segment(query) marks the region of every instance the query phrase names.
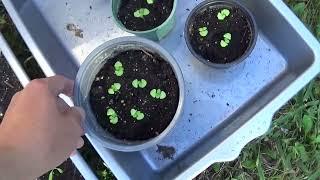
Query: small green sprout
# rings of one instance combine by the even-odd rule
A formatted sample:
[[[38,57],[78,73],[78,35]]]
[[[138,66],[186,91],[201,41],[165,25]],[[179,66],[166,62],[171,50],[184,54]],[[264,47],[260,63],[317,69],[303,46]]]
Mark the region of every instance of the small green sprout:
[[[218,13],[217,18],[222,21],[227,17],[230,15],[230,11],[228,9],[224,9],[222,10]]]
[[[207,27],[202,27],[198,29],[200,36],[205,37],[208,35],[208,31]]]
[[[136,88],[140,88],[138,87],[143,88],[145,88],[147,84],[147,81],[145,79],[141,79],[140,81],[137,79],[136,79],[132,82],[132,86]]]
[[[119,77],[123,75],[124,71],[124,69],[122,63],[119,61],[117,61],[114,65],[115,71],[115,75]]]
[[[232,36],[231,33],[225,33],[224,36],[225,39],[230,40],[231,40]]]
[[[220,46],[224,48],[228,46],[232,38],[232,37],[231,33],[225,33],[223,37],[225,38],[222,40],[221,39]]]
[[[148,5],[149,4],[153,4],[154,2],[154,0],[147,0]]]
[[[118,116],[115,111],[114,109],[110,108],[107,110],[107,116],[109,116],[109,119],[110,123],[115,124],[119,123],[118,122]]]
[[[108,89],[108,94],[112,95],[119,91],[121,87],[121,84],[119,83],[114,83],[114,84],[110,86],[112,87]]]
[[[166,93],[160,89],[153,89],[150,91],[150,95],[154,98],[157,99],[161,99],[161,100],[166,98]]]
[[[139,121],[144,119],[144,114],[141,112],[135,109],[131,109],[131,111],[130,112],[132,117]]]
[[[53,177],[55,176],[56,172],[54,171],[56,171],[60,174],[64,173],[63,172],[63,170],[59,168],[54,168],[56,169],[51,170],[48,177],[48,180],[53,180],[54,178]]]
[[[150,11],[146,8],[142,8],[134,12],[134,17],[139,18],[144,18],[144,16],[146,16],[150,14]]]

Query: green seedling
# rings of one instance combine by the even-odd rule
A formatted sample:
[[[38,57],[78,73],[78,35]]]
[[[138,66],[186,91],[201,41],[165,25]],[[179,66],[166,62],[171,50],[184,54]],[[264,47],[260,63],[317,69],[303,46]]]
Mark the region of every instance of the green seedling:
[[[232,37],[231,33],[225,33],[223,37],[225,38],[222,40],[221,39],[220,45],[223,49],[224,48],[228,46],[232,38]]]
[[[154,98],[157,99],[161,99],[161,100],[166,98],[166,93],[160,89],[153,89],[150,91],[150,95]]]
[[[121,88],[121,84],[119,83],[114,83],[114,84],[110,86],[112,87],[108,89],[108,94],[112,95],[119,91]]]
[[[147,81],[145,79],[141,79],[140,81],[137,79],[136,79],[132,82],[132,86],[136,88],[145,88],[147,84]]]
[[[149,4],[153,4],[154,2],[154,0],[147,0],[148,5]]]
[[[132,117],[139,121],[144,119],[144,114],[141,112],[135,109],[131,109],[131,111],[130,112]]]
[[[200,36],[205,37],[207,36],[209,32],[208,31],[207,27],[202,27],[198,29]]]
[[[115,75],[119,77],[123,75],[124,73],[124,69],[122,63],[119,61],[117,61],[114,65],[115,71]]]
[[[224,9],[222,10],[218,13],[217,18],[222,21],[227,17],[230,15],[230,11],[228,9]]]
[[[118,122],[118,116],[114,110],[115,109],[109,108],[107,111],[107,115],[109,118],[110,123],[113,124],[117,124]]]
[[[142,8],[134,12],[134,17],[139,18],[144,18],[144,16],[146,16],[150,14],[150,11],[146,8]]]
[[[56,172],[54,171],[56,171],[60,174],[64,173],[63,172],[63,170],[59,168],[54,168],[56,169],[51,170],[48,177],[48,180],[53,180],[54,178],[53,177],[55,176]]]

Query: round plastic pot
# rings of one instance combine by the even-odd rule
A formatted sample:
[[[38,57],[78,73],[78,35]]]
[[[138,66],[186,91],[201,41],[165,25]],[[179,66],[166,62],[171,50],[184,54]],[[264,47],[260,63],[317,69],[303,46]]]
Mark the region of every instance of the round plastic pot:
[[[237,64],[238,64],[243,61],[250,55],[254,48],[255,47],[258,35],[257,25],[253,16],[251,12],[244,6],[239,2],[238,1],[230,0],[208,0],[201,3],[193,9],[187,19],[187,20],[184,32],[185,39],[188,47],[191,52],[198,60],[207,65],[216,68],[228,68]],[[250,23],[252,34],[253,34],[249,45],[247,49],[243,55],[237,59],[230,63],[222,64],[214,63],[204,58],[200,55],[196,53],[191,44],[191,41],[189,31],[191,27],[190,27],[195,15],[208,7],[212,7],[214,6],[236,7],[237,7],[243,11]]]
[[[105,147],[114,150],[126,152],[138,151],[156,145],[161,139],[165,137],[174,126],[180,117],[184,100],[184,80],[180,69],[174,58],[165,50],[155,42],[145,39],[137,37],[125,37],[121,38],[118,38],[105,43],[96,49],[89,55],[81,66],[78,72],[75,83],[74,98],[75,105],[84,108],[86,113],[86,119],[83,124],[85,131],[89,136],[98,141]],[[159,55],[170,64],[178,81],[179,89],[179,100],[175,115],[166,129],[160,134],[158,136],[148,140],[142,141],[126,141],[117,139],[111,134],[105,131],[99,124],[91,108],[89,100],[91,86],[97,74],[106,62],[109,59],[115,56],[120,52],[131,50],[135,50],[142,49]]]
[[[144,31],[133,31],[126,28],[118,18],[118,11],[120,7],[122,0],[112,0],[112,9],[113,17],[115,22],[121,29],[125,31],[141,37],[142,37],[156,41],[158,41],[164,38],[173,28],[175,24],[175,17],[177,5],[177,0],[174,0],[173,8],[171,13],[170,15],[165,22],[164,22],[159,26],[150,30]]]

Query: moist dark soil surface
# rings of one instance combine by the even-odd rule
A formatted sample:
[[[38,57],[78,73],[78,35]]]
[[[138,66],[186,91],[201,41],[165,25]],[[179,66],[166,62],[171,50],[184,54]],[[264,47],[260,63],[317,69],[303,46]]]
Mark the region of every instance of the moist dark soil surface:
[[[188,33],[189,38],[190,36],[191,45],[196,53],[209,61],[213,63],[221,64],[225,64],[230,63],[236,60],[244,54],[249,48],[251,41],[253,41],[253,32],[251,28],[251,24],[246,15],[242,10],[237,7],[225,6],[221,4],[217,5],[213,5],[204,8],[199,11],[191,19],[189,26]],[[220,42],[222,40],[225,33],[232,33],[232,38],[228,46],[224,48],[221,47]],[[231,14],[222,21],[217,18],[217,14],[223,9],[229,9]],[[205,37],[200,36],[199,32],[199,28],[203,27],[207,27],[208,31],[208,35]]]
[[[3,119],[3,117],[12,98],[14,94],[22,89],[22,86],[9,65],[3,57],[0,57],[0,124]]]
[[[178,82],[170,65],[157,54],[153,54],[144,50],[131,50],[120,53],[112,59],[109,59],[97,75],[91,87],[90,96],[90,101],[91,107],[100,125],[108,132],[114,135],[116,138],[124,140],[144,140],[152,138],[158,135],[168,126],[175,114],[178,105],[179,97],[179,89]],[[152,89],[161,89],[166,93],[167,97],[163,100],[155,99],[149,94]],[[111,124],[107,115],[107,109],[113,108],[118,116],[119,120],[117,124]],[[122,62],[124,69],[124,73],[121,77],[117,77],[114,73],[114,64],[118,61]],[[130,111],[133,108],[142,112],[146,115],[143,120],[137,121],[131,116]],[[144,79],[148,82],[146,87],[137,89],[132,86],[132,81],[136,79]],[[109,95],[107,91],[113,83],[121,83],[121,90],[114,95]]]
[[[119,9],[118,16],[119,19],[126,28],[133,31],[143,31],[150,30],[161,25],[164,21],[165,22],[172,12],[174,0],[155,0],[153,4],[148,4],[146,0],[122,0],[122,2]],[[142,8],[147,8],[150,12],[151,13],[143,18],[138,18],[134,16],[134,12]]]

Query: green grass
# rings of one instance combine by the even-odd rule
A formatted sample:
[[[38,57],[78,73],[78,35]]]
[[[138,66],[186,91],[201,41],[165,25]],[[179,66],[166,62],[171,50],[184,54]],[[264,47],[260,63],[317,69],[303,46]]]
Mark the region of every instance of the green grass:
[[[256,140],[245,147],[239,158],[232,162],[216,164],[209,168],[205,172],[198,176],[198,179],[271,179],[320,179],[320,136],[319,132],[320,128],[320,81],[316,80],[311,83],[285,106],[280,111],[276,116],[271,129],[266,135]]]
[[[224,163],[218,163],[213,165],[197,177],[197,179],[237,179],[241,180],[260,179],[260,180],[269,179],[279,180],[286,179],[304,179],[313,180],[320,179],[320,79],[318,78],[312,82],[277,113],[274,119],[273,124],[269,132],[264,136],[252,142],[246,146],[239,157],[235,161]],[[320,39],[320,0],[285,0],[316,37]]]
[[[286,0],[286,1],[289,5],[299,17],[316,37],[319,38],[320,38],[320,1],[318,0]]]

